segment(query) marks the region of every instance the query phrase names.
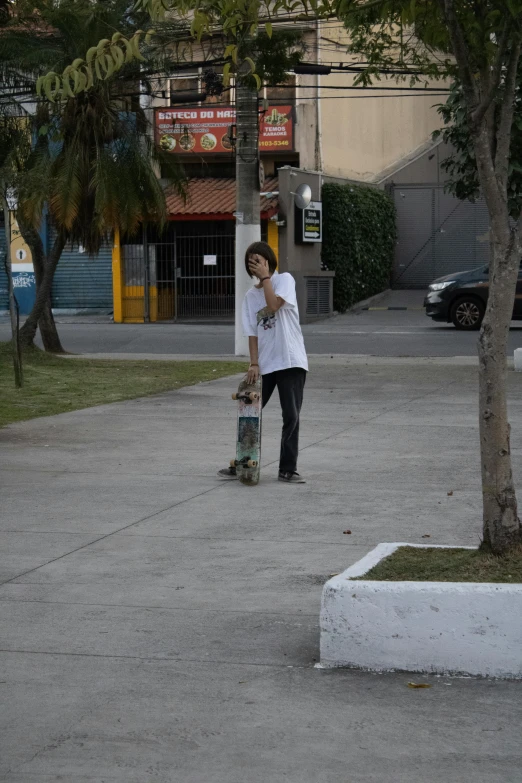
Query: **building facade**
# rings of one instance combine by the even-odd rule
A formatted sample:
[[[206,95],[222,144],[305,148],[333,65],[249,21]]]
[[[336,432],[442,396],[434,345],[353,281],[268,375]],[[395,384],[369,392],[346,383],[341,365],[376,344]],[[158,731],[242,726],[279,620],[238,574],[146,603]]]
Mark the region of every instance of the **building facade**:
[[[234,111],[234,89],[207,97],[204,103],[180,104],[179,95],[204,91],[206,67],[186,69],[178,76],[156,81],[152,95],[145,103],[156,144],[179,158],[188,178],[186,201],[178,197],[168,181],[164,180],[169,217],[167,229],[160,233],[155,226],[147,226],[139,237],[115,239],[114,248],[104,248],[95,260],[70,247],[59,262],[53,289],[53,306],[57,311],[113,312],[116,321],[131,322],[190,319],[233,319],[234,307],[235,156],[239,152],[233,141]],[[306,52],[304,62],[336,66],[328,76],[289,73],[285,83],[276,87],[265,85],[260,94],[260,170],[262,235],[278,255],[280,270],[290,271],[296,279],[303,322],[332,313],[332,274],[321,269],[321,235],[312,233],[304,240],[295,231],[303,216],[295,211],[294,194],[299,184],[309,184],[319,213],[323,181],[359,182],[380,188],[393,180],[393,174],[430,147],[431,132],[441,125],[434,104],[445,99],[400,89],[393,80],[381,79],[377,89],[355,89],[356,57],[346,54],[347,38],[342,24],[319,23],[301,29]],[[4,307],[4,287],[0,276],[0,309]]]

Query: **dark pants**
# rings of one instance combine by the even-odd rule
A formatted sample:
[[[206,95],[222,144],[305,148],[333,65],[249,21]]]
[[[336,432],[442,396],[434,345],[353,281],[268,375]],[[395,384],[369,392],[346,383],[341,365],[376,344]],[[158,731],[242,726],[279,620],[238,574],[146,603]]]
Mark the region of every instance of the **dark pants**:
[[[291,368],[262,375],[262,403],[264,408],[270,399],[275,388],[278,389],[283,419],[280,459],[279,472],[295,472],[297,464],[299,432],[299,419],[303,398],[303,394],[307,371],[301,368]]]

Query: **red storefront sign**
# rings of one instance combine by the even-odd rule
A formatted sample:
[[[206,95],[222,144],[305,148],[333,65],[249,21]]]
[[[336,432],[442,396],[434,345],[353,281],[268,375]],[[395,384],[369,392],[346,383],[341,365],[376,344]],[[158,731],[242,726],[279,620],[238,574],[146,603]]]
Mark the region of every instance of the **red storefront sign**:
[[[235,123],[236,110],[232,107],[213,106],[204,108],[180,107],[169,109],[157,109],[155,113],[155,123],[156,143],[167,151],[179,154],[195,153],[202,154],[231,153],[232,146],[228,137],[228,128]],[[259,147],[261,152],[285,152],[294,150],[293,131],[294,127],[292,106],[272,106],[260,114],[260,124]]]

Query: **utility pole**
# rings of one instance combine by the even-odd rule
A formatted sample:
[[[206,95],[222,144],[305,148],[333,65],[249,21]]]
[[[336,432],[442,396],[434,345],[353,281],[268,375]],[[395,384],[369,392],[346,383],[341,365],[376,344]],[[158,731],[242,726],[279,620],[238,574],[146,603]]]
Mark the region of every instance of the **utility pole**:
[[[236,85],[236,219],[235,242],[235,356],[248,355],[248,339],[243,335],[242,318],[242,304],[245,294],[253,283],[246,272],[244,260],[247,247],[252,243],[261,240],[260,212],[259,161],[259,112],[257,91],[245,85],[241,77],[249,70],[247,66],[239,69]]]

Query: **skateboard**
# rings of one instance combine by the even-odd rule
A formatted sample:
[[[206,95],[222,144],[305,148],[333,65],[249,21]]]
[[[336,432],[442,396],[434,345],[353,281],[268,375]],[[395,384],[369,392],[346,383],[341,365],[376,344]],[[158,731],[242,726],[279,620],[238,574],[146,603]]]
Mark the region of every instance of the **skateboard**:
[[[236,468],[238,478],[243,484],[252,486],[258,484],[260,475],[261,441],[262,397],[262,382],[260,377],[255,384],[247,384],[246,376],[241,382],[236,393],[232,394],[232,398],[238,401],[237,440],[236,445],[236,458],[229,463]]]

